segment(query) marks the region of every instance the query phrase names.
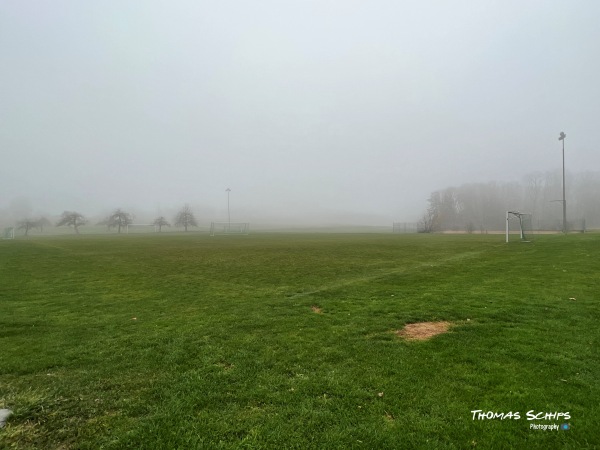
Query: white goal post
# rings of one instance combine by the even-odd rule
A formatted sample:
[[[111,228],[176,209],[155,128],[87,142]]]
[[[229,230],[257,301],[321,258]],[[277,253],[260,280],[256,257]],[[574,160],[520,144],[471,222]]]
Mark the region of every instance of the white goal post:
[[[150,233],[157,232],[158,230],[158,226],[153,224],[127,224],[126,227],[126,234],[146,233]]]
[[[532,215],[529,213],[522,213],[518,211],[506,211],[506,228],[505,232],[506,242],[507,244],[509,241],[510,229],[510,224],[511,218],[516,218],[518,221],[518,227],[520,239],[521,242],[530,242],[532,235]]]
[[[3,231],[2,239],[14,239],[14,227],[5,227]]]
[[[245,235],[249,234],[249,223],[229,222],[212,222],[210,229],[210,236],[221,235]]]

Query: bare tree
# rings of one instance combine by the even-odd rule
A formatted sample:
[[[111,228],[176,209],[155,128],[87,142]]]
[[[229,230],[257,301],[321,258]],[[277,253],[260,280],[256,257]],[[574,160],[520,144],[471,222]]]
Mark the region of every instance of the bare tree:
[[[418,224],[418,231],[422,233],[431,233],[439,230],[441,225],[442,205],[442,197],[439,191],[434,191],[428,200],[429,205],[427,210]]]
[[[430,205],[421,220],[418,224],[418,232],[423,233],[432,233],[439,228],[439,214],[434,206]]]
[[[119,209],[115,210],[112,215],[108,217],[107,222],[106,222],[109,229],[115,227],[118,229],[118,233],[121,233],[121,229],[132,223],[132,219],[131,214],[127,213],[119,208]]]
[[[41,218],[37,220],[37,224],[36,226],[43,234],[43,230],[44,226],[48,226],[52,224],[51,223],[46,217],[41,217]]]
[[[25,236],[27,236],[29,231],[32,229],[37,227],[37,221],[29,219],[25,219],[17,223],[17,229],[21,230],[21,229],[25,230]]]
[[[198,227],[197,222],[192,211],[190,207],[186,204],[177,214],[174,222],[175,226],[183,226],[186,233],[188,231],[188,227],[193,226]]]
[[[158,231],[161,232],[162,228],[162,226],[171,226],[169,222],[167,221],[165,217],[161,216],[154,220],[153,225],[158,226]]]
[[[61,217],[55,226],[69,226],[73,227],[75,233],[79,235],[79,231],[78,227],[86,224],[88,222],[83,215],[77,212],[73,211],[64,211],[61,216]]]

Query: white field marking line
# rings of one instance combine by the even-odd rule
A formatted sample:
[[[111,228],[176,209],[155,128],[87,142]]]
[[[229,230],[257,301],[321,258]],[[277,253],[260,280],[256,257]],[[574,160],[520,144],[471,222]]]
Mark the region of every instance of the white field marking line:
[[[50,243],[46,241],[29,241],[32,242],[37,246],[40,247],[45,247],[60,250],[66,253],[74,253],[74,250],[71,249],[66,247]]]
[[[326,291],[335,289],[364,282],[382,279],[392,275],[403,273],[407,273],[411,271],[426,268],[437,267],[456,260],[471,258],[484,253],[484,251],[472,251],[459,254],[460,255],[453,255],[443,259],[439,259],[434,262],[421,263],[415,266],[398,268],[372,275],[367,275],[360,277],[329,284],[312,290],[294,294],[286,299],[294,299],[311,295]]]

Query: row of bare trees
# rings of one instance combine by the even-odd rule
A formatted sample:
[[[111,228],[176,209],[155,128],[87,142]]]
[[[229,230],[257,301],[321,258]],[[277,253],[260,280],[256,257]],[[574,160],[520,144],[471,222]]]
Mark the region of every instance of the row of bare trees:
[[[102,221],[98,222],[98,225],[105,225],[109,229],[116,229],[119,234],[129,225],[133,223],[133,215],[119,208]],[[64,211],[59,219],[56,223],[56,226],[65,226],[72,227],[75,233],[79,235],[79,227],[86,225],[90,221],[82,214],[75,211]],[[196,219],[190,207],[186,204],[176,215],[174,219],[174,225],[178,227],[183,227],[186,233],[189,227],[198,227]],[[18,222],[17,229],[23,230],[26,237],[31,229],[38,229],[43,233],[43,227],[51,225],[51,221],[43,217],[38,219],[25,219]],[[171,225],[163,215],[155,219],[152,224],[158,227],[159,233],[165,226],[170,227]]]
[[[537,172],[528,175],[520,182],[495,182],[466,184],[433,192],[428,199],[428,207],[419,224],[419,231],[430,232],[450,230],[470,232],[492,230],[502,230],[505,225],[505,211],[516,210],[532,214],[533,228],[541,230],[562,230],[562,177],[560,172]],[[567,175],[566,195],[567,211],[570,229],[575,230],[600,227],[600,205],[596,199],[600,190],[600,172],[586,172]]]
[[[17,224],[17,229],[24,230],[25,235],[28,235],[28,232],[33,229],[39,229],[42,233],[44,227],[52,224],[46,217],[42,217],[38,219],[25,219],[21,221]]]

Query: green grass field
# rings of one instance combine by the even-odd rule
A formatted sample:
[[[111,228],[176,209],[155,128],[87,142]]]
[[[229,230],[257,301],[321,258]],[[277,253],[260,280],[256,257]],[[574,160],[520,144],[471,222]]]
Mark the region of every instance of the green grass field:
[[[15,411],[0,433],[0,448],[73,449],[322,448],[599,448],[600,405],[600,326],[600,234],[539,236],[533,244],[504,243],[501,235],[271,234],[211,238],[203,235],[171,235],[38,237],[0,242],[0,407]],[[449,332],[421,342],[406,341],[394,333],[408,323],[441,320],[455,323]],[[473,410],[520,413],[520,419],[473,420]],[[569,413],[570,419],[527,420],[527,412]],[[545,425],[569,423],[569,431],[531,430],[531,424]]]

